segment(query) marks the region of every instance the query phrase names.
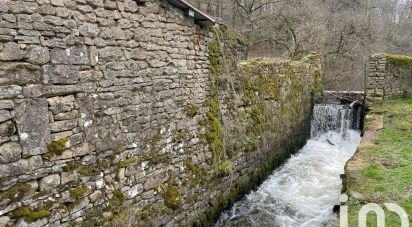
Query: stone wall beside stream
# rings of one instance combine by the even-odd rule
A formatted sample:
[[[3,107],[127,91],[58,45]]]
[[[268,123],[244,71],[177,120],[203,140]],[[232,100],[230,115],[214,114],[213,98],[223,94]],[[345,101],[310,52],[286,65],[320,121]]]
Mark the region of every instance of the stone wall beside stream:
[[[145,226],[167,224],[177,226],[195,224],[204,225],[214,220],[219,212],[259,182],[294,151],[304,143],[307,135],[314,95],[319,89],[321,69],[319,55],[313,54],[299,62],[290,61],[254,60],[238,64],[239,53],[247,43],[241,37],[224,29],[212,31],[200,27],[177,8],[162,5],[158,0],[148,0],[143,6],[132,0],[39,0],[35,1],[0,0],[0,225],[35,226],[70,226],[74,224],[93,225],[115,222]]]

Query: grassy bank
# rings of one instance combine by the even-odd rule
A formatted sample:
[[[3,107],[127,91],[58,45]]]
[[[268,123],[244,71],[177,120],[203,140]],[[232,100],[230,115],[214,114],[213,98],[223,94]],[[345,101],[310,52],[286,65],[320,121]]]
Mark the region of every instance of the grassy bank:
[[[347,204],[349,207],[349,226],[358,226],[358,213],[363,204],[368,203],[376,203],[382,205],[385,203],[396,203],[405,209],[412,221],[412,100],[392,100],[379,104],[375,104],[372,109],[368,114],[366,121],[366,132],[357,153],[353,159],[349,161],[346,167],[347,174],[346,191],[350,198]],[[386,225],[391,227],[400,226],[400,219],[396,214],[385,210],[386,216]],[[368,217],[368,226],[376,226],[376,216],[371,214]]]

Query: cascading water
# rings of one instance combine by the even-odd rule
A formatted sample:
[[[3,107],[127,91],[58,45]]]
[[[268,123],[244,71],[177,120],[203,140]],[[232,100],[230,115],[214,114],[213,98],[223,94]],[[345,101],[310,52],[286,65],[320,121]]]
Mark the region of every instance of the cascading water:
[[[358,129],[360,125],[360,112],[342,105],[319,104],[315,105],[311,127],[311,138],[304,147],[281,167],[273,172],[271,176],[257,189],[238,202],[229,210],[223,213],[215,226],[281,226],[289,227],[302,226],[311,227],[332,226],[338,217],[333,212],[334,205],[339,204],[339,197],[342,185],[340,174],[344,174],[344,166],[347,161],[354,153],[360,141],[360,132],[354,129]]]

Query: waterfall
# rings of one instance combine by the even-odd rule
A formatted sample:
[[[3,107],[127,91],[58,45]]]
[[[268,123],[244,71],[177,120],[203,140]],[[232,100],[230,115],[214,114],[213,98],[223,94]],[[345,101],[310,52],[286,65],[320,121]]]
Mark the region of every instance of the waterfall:
[[[262,226],[299,227],[304,226],[309,227],[332,226],[336,222],[337,216],[333,212],[333,206],[339,203],[339,197],[342,186],[340,175],[344,173],[344,166],[348,159],[352,157],[360,141],[360,134],[359,130],[362,114],[361,109],[351,109],[343,105],[329,104],[319,104],[314,107],[311,129],[311,138],[307,143],[297,154],[293,156],[281,167],[275,170],[269,177],[257,190],[252,192],[240,201],[236,202],[231,209],[223,212],[215,226]]]
[[[329,131],[333,130],[339,132],[342,136],[346,136],[348,130],[353,129],[360,129],[361,123],[362,112],[362,108],[359,107],[355,108],[349,108],[348,106],[336,104],[315,104],[313,112],[313,116],[311,124],[311,138],[315,138]]]

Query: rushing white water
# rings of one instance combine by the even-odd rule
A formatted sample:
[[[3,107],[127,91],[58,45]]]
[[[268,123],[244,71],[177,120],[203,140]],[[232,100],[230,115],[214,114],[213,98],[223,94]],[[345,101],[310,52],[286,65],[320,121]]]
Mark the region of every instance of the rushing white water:
[[[351,129],[352,115],[351,110],[339,105],[317,105],[314,109],[314,116],[312,122],[312,137],[298,153],[292,157],[280,168],[275,171],[257,190],[252,192],[242,200],[234,204],[231,210],[224,212],[215,226],[280,226],[291,227],[300,226],[312,227],[330,226],[335,222],[337,217],[333,212],[333,206],[339,204],[339,197],[342,185],[340,174],[344,174],[344,166],[347,161],[354,153],[360,141],[360,132]]]

